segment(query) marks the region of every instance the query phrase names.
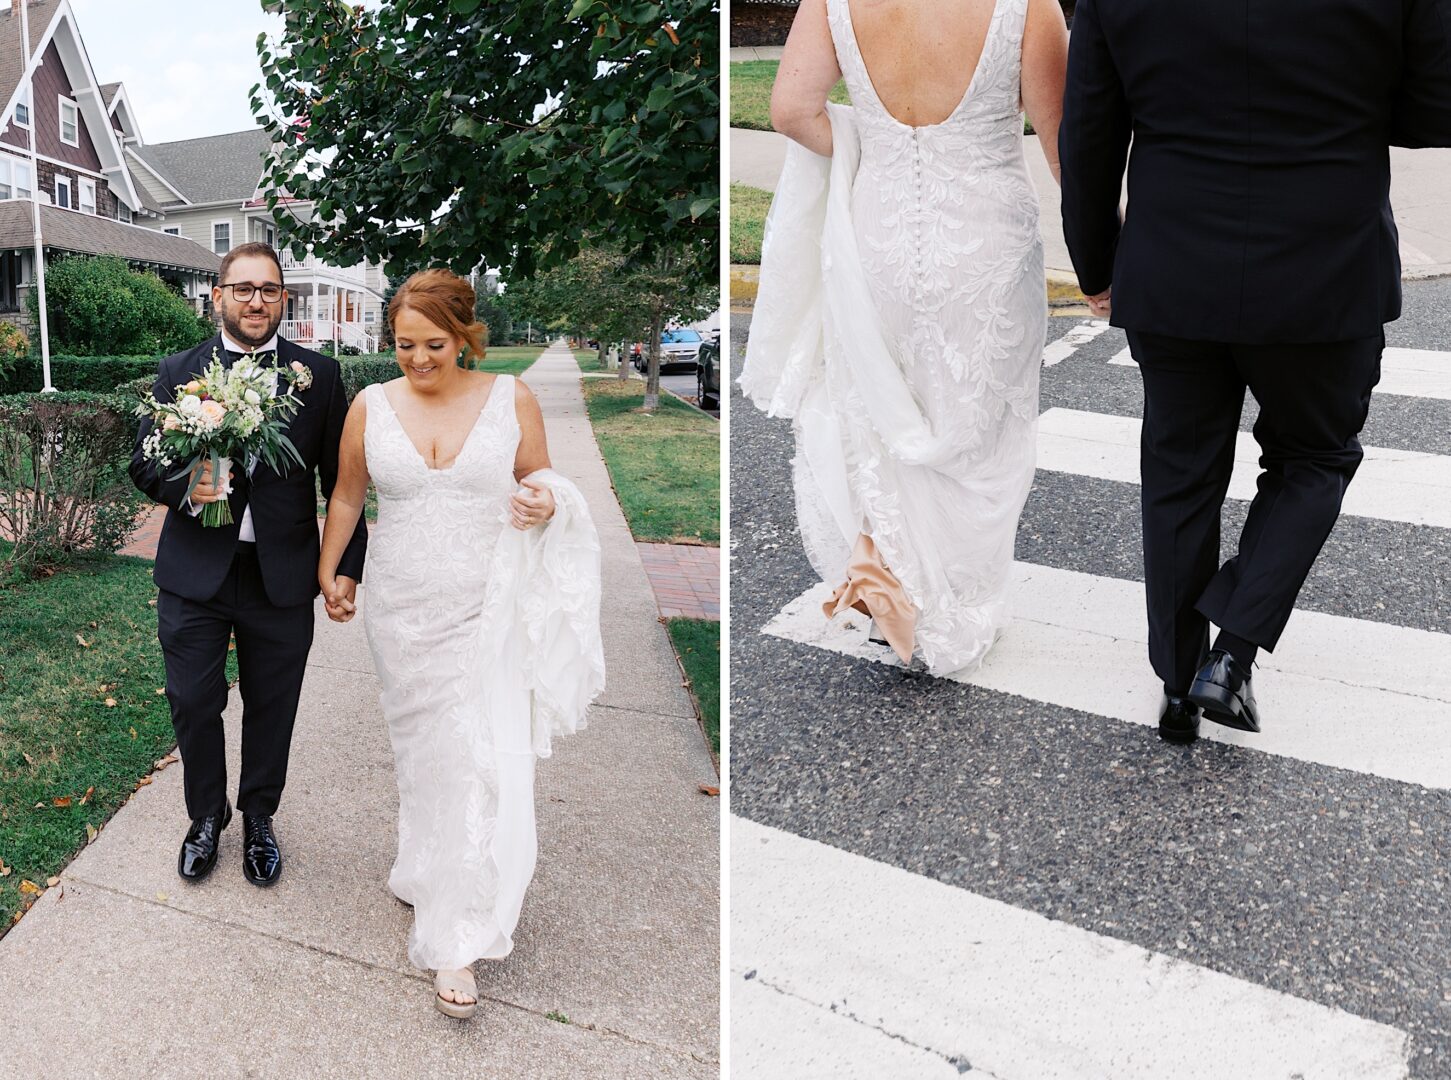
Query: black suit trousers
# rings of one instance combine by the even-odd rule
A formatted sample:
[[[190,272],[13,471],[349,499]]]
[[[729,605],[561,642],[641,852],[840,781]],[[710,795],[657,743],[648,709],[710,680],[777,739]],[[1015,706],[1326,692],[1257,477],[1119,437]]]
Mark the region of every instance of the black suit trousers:
[[[229,638],[235,633],[240,689],[243,702],[241,772],[236,806],[245,813],[271,816],[277,809],[286,778],[290,742],[314,628],[313,603],[278,607],[268,600],[253,544],[240,544],[219,592],[202,602],[161,589],[158,600],[158,634],[166,665],[167,691],[184,771],[184,785],[188,814],[192,819],[220,812],[228,793],[222,716],[228,697],[225,669]]]
[[[1366,420],[1372,389],[1379,379],[1384,336],[1327,344],[1236,345],[1188,340],[1130,330],[1127,337],[1141,370],[1145,394],[1141,452],[1144,557],[1151,665],[1171,692],[1186,693],[1207,646],[1210,622],[1270,651],[1285,627],[1301,587],[1339,515],[1343,496],[1364,455],[1357,437]],[[1246,387],[1260,406],[1252,432],[1260,447],[1260,476],[1235,555],[1219,565],[1221,510],[1229,486]]]

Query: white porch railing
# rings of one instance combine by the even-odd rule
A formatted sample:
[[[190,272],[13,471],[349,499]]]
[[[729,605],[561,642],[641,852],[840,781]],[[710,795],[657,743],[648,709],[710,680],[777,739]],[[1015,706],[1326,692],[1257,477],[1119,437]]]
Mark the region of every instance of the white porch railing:
[[[332,280],[358,286],[365,286],[366,265],[360,263],[350,267],[342,268],[330,265],[312,254],[303,259],[297,259],[289,251],[283,250],[280,254],[284,276],[293,277],[298,275],[311,276],[324,280]]]
[[[279,328],[281,336],[296,343],[313,347],[333,342],[335,326],[338,344],[353,346],[365,353],[378,352],[378,342],[376,337],[364,328],[363,323],[336,321],[326,319],[283,320]]]

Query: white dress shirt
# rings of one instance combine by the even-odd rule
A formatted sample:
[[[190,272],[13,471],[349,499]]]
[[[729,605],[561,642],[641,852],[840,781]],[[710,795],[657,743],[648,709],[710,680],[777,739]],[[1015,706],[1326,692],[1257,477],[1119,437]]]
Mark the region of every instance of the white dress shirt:
[[[221,334],[224,350],[244,354],[255,353],[276,352],[278,348],[278,337],[275,333],[270,340],[262,346],[252,349],[239,345],[223,330]],[[256,543],[255,532],[252,517],[250,499],[241,518],[238,538],[240,542]],[[187,504],[188,511],[193,516],[199,515],[202,507],[193,505],[188,497]],[[256,461],[246,464],[247,473],[250,478]]]

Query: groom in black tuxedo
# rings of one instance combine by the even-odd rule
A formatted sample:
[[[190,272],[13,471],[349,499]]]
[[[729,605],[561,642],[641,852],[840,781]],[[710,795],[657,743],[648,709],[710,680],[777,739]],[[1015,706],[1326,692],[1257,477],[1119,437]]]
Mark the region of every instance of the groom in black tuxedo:
[[[230,503],[234,524],[203,528],[197,516],[205,504],[223,497],[207,463],[189,498],[187,476],[173,480],[141,456],[141,443],[151,430],[150,421],[142,423],[130,472],[140,490],[168,507],[155,562],[159,637],[166,665],[167,693],[184,769],[185,796],[191,824],[179,854],[178,871],[185,880],[202,880],[215,864],[220,833],[230,821],[222,717],[229,693],[224,674],[230,639],[235,635],[242,699],[242,757],[237,804],[244,818],[244,874],[254,885],[271,885],[280,876],[281,855],[272,824],[285,781],[291,735],[313,631],[319,549],[315,494],[317,480],[329,498],[337,475],[340,438],[348,406],[337,361],[277,337],[287,299],[280,262],[270,245],[248,242],[225,255],[212,297],[222,322],[222,333],[194,348],[162,359],[153,391],[158,400],[174,400],[175,387],[203,371],[216,354],[227,366],[244,354],[285,368],[298,361],[311,370],[312,380],[286,430],[306,466],[279,475],[262,463],[234,462]],[[339,582],[352,602],[364,561],[367,528],[361,519],[339,566]]]
[[[1143,530],[1151,664],[1166,686],[1159,733],[1185,743],[1197,736],[1199,715],[1244,730],[1260,730],[1250,673],[1258,649],[1274,648],[1363,456],[1359,441],[1384,346],[1383,325],[1401,314],[1400,261],[1390,202],[1389,145],[1451,145],[1451,0],[1079,0],[1073,25],[1060,144],[1064,230],[1081,288],[1095,311],[1125,329],[1145,387],[1142,457]],[[1220,524],[1246,386],[1260,405],[1254,433],[1262,452],[1258,487],[1235,556],[1219,566]],[[1122,224],[1118,209],[1126,160],[1131,198]],[[1209,621],[1222,630],[1209,649]]]

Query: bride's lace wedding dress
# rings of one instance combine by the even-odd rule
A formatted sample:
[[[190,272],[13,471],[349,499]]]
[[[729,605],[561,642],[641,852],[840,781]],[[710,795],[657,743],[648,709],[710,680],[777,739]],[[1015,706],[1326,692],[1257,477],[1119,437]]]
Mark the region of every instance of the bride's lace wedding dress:
[[[415,908],[408,957],[419,969],[448,970],[507,954],[536,860],[533,763],[550,752],[550,736],[583,727],[587,705],[603,686],[604,674],[599,625],[599,543],[584,500],[573,483],[549,469],[531,474],[549,485],[557,502],[553,519],[524,533],[510,526],[508,510],[518,438],[513,377],[500,375],[453,465],[430,469],[411,441],[380,384],[366,387],[365,461],[378,495],[378,520],[370,535],[365,621],[396,761],[400,804],[398,854],[388,882],[395,895]]]
[[[816,572],[833,585],[861,561],[860,537],[867,535],[916,610],[915,646],[930,669],[941,674],[977,667],[1006,621],[1006,600],[1017,522],[1033,477],[1039,372],[1047,323],[1037,197],[1024,163],[1020,78],[1027,0],[998,0],[980,59],[961,103],[943,122],[914,128],[893,119],[876,95],[854,33],[848,0],[828,0],[829,30],[854,107],[830,106],[834,155],[828,161],[792,143],[766,226],[760,283],[741,386],[763,410],[795,419],[797,514],[806,550]]]

